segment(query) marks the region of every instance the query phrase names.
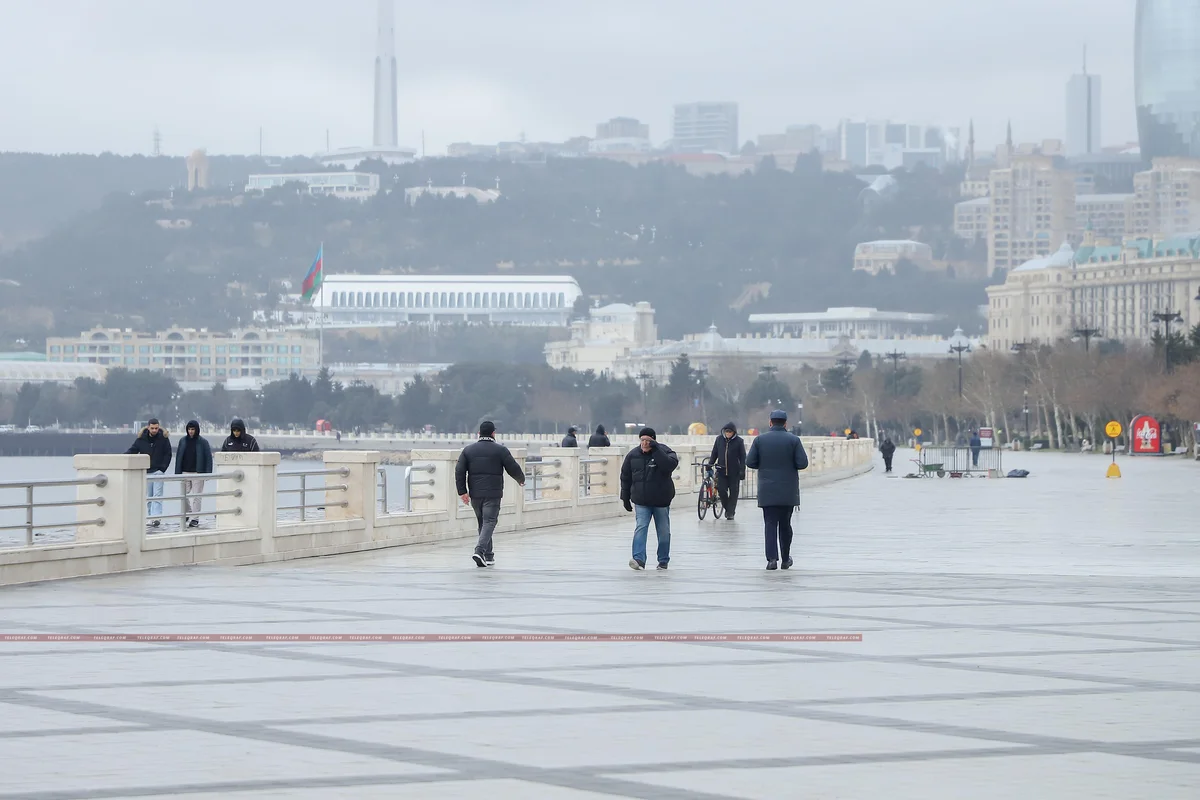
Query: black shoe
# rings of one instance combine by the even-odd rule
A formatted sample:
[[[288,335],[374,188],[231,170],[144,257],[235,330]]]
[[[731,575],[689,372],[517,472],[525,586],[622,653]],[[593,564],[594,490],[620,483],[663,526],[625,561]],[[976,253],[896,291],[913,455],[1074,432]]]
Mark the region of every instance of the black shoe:
[[[151,527],[157,528],[161,526],[161,520],[156,519],[151,521],[150,526],[151,524]]]
[[[657,566],[658,571],[659,570],[667,570],[668,566],[667,562],[660,562]]]
[[[778,567],[778,561],[769,561],[766,568],[768,570],[776,570]]]
[[[629,564],[630,568],[636,570],[643,570],[645,566],[644,562],[636,559],[630,559]]]
[[[736,516],[732,513],[727,513],[726,518],[729,521],[734,521],[735,517]]]
[[[791,568],[793,564],[793,561],[790,557],[786,559],[781,563],[781,568],[786,570]]]
[[[477,553],[473,553],[472,558],[478,567],[486,567],[487,565],[483,554]]]
[[[484,556],[486,566],[490,567],[494,565],[495,561],[494,554],[488,554]]]
[[[199,527],[200,523],[198,518],[192,518],[188,523],[188,528],[195,528]]]

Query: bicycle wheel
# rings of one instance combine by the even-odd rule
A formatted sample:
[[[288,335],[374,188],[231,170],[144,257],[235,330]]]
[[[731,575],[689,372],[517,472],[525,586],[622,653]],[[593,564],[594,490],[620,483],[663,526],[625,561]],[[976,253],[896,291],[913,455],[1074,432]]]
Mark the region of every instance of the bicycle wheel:
[[[698,494],[697,509],[698,518],[702,521],[705,517],[707,512],[706,489],[708,487],[702,486]]]
[[[712,507],[715,520],[716,519],[721,519],[724,512],[724,508],[720,501],[719,496],[711,486],[709,489],[710,494],[709,501]]]

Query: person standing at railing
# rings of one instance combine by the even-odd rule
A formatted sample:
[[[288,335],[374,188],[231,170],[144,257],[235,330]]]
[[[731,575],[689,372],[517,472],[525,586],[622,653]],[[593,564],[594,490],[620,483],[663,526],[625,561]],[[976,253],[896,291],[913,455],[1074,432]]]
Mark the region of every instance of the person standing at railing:
[[[175,474],[198,475],[212,474],[213,469],[213,459],[211,447],[208,441],[200,435],[200,426],[196,420],[189,420],[186,425],[185,436],[180,442],[176,452],[175,463]],[[185,513],[190,516],[186,524],[190,527],[198,527],[202,500],[199,496],[204,490],[205,480],[201,478],[187,478],[182,483],[183,502],[185,506]]]
[[[246,432],[245,423],[239,418],[234,418],[231,423],[230,429],[231,433],[224,441],[221,448],[221,452],[258,452],[260,448],[255,438]]]
[[[477,542],[472,558],[478,567],[494,566],[493,534],[498,522],[504,487],[505,472],[523,488],[525,484],[525,473],[507,448],[495,440],[495,426],[490,420],[480,423],[478,441],[463,449],[456,464],[455,477],[457,494],[465,505],[471,505],[477,518],[478,534]]]
[[[570,427],[566,435],[561,442],[560,446],[564,448],[578,448],[577,428],[573,427]]]
[[[150,464],[147,470],[147,475],[164,474],[171,465],[172,449],[167,432],[161,428],[158,418],[151,418],[139,436],[126,452],[128,454],[144,454],[149,456]],[[162,481],[149,480],[148,486],[147,514],[152,517],[162,516],[162,502],[153,498],[162,498],[164,485]],[[153,527],[161,527],[161,519],[154,519],[149,523]]]
[[[740,483],[745,480],[746,460],[746,451],[744,441],[737,433],[736,425],[731,421],[725,425],[714,443],[710,460],[717,470],[716,481],[717,489],[727,520],[733,521],[740,492]]]
[[[786,430],[787,415],[782,409],[770,412],[770,429],[754,439],[746,460],[747,467],[758,471],[758,504],[762,511],[765,529],[765,545],[768,570],[789,569],[793,563],[790,553],[793,536],[791,520],[794,509],[799,503],[799,471],[807,469],[809,461],[800,438]]]
[[[670,507],[675,495],[675,486],[672,474],[679,466],[679,456],[666,445],[658,443],[654,429],[645,426],[639,433],[640,444],[626,455],[621,468],[621,499],[626,511],[635,512],[635,529],[632,546],[632,557],[628,564],[633,570],[645,569],[647,540],[650,522],[654,521],[657,543],[658,570],[667,570],[670,557]]]
[[[590,437],[588,443],[588,448],[599,447],[611,447],[611,442],[603,425],[598,425],[594,433]]]

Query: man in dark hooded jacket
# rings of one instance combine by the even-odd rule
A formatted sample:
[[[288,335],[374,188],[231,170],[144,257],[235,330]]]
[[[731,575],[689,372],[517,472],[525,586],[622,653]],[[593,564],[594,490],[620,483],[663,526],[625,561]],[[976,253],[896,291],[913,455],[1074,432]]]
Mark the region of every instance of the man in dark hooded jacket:
[[[747,466],[758,471],[758,504],[763,514],[765,530],[765,546],[768,570],[789,569],[792,565],[790,550],[793,538],[791,519],[794,509],[799,503],[799,471],[807,469],[809,461],[800,438],[786,430],[787,412],[776,410],[770,413],[770,429],[756,437],[747,456]]]
[[[577,431],[576,427],[569,427],[567,434],[563,439],[560,446],[566,448],[578,448]]]
[[[598,425],[594,434],[591,435],[588,442],[588,448],[599,447],[608,447],[612,445],[603,425]]]
[[[892,472],[892,462],[894,453],[896,448],[890,437],[886,437],[880,448],[880,451],[884,461],[886,474]]]
[[[157,418],[151,418],[139,436],[126,452],[128,454],[144,454],[149,456],[151,462],[146,474],[151,475],[165,473],[171,464],[172,448],[166,431],[162,429]],[[147,486],[149,498],[161,498],[163,494],[163,482],[150,480]],[[147,516],[158,516],[162,514],[162,503],[160,499],[150,499],[147,503]],[[153,527],[160,527],[161,520],[155,519],[149,524]]]
[[[189,420],[186,425],[185,436],[180,442],[176,452],[175,475],[203,475],[213,473],[213,459],[210,444],[201,436],[199,423],[195,420]],[[188,527],[198,527],[200,523],[198,517],[203,500],[196,495],[203,494],[205,481],[203,477],[186,478],[182,483],[182,492],[185,499],[186,511],[190,518],[187,523]]]
[[[224,441],[221,448],[221,452],[258,452],[260,448],[255,438],[246,432],[245,423],[239,418],[235,418],[230,424],[231,434]]]
[[[722,433],[715,441],[710,459],[716,469],[716,481],[718,494],[728,520],[733,521],[740,492],[740,482],[745,479],[746,461],[746,451],[744,441],[738,434],[734,422],[729,422],[722,428]]]

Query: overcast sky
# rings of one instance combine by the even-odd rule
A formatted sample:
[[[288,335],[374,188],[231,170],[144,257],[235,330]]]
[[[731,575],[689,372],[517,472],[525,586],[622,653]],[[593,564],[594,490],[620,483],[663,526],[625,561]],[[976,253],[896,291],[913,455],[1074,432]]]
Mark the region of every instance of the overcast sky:
[[[870,117],[963,127],[974,117],[978,144],[989,147],[1002,140],[1010,116],[1018,142],[1065,136],[1065,82],[1079,67],[1086,42],[1089,71],[1101,75],[1104,144],[1137,140],[1133,106],[1133,0],[589,0],[396,0],[400,141],[435,154],[456,141],[549,140],[593,134],[596,121],[630,115],[649,123],[656,143],[668,138],[672,103],[699,100],[737,100],[742,140],[812,121],[831,128],[842,117]],[[156,124],[162,131],[164,153],[182,154],[203,146],[211,153],[257,153],[260,125],[267,154],[314,153],[324,149],[327,128],[334,148],[370,144],[376,1],[363,0],[0,0],[0,151],[148,153]]]

